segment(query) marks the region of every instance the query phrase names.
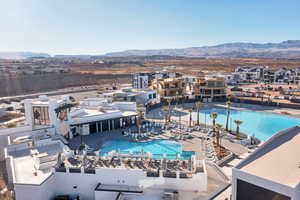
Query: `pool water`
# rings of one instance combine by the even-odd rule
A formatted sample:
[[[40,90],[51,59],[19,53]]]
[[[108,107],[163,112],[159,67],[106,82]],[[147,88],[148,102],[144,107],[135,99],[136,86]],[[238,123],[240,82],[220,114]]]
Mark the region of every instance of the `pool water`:
[[[114,140],[105,143],[100,150],[100,154],[101,156],[105,156],[110,152],[114,150],[116,150],[122,153],[132,153],[151,152],[153,157],[154,158],[158,159],[163,158],[163,154],[165,154],[168,159],[176,159],[176,155],[178,152],[181,156],[181,159],[184,160],[190,158],[192,154],[193,156],[196,152],[182,151],[182,145],[179,143],[174,141],[166,140],[156,140],[145,142],[132,142],[124,140]]]
[[[231,130],[236,130],[236,126],[233,120],[241,120],[244,122],[240,126],[240,132],[245,133],[249,135],[254,135],[261,140],[266,141],[271,137],[278,132],[291,127],[295,126],[300,125],[300,119],[290,117],[276,114],[264,113],[263,112],[245,111],[235,110],[231,109],[230,114],[229,121],[228,125]],[[212,125],[212,120],[209,116],[211,112],[217,112],[218,116],[215,123],[221,123],[225,129],[225,125],[226,127],[227,109],[211,109],[209,110],[201,110],[199,117],[201,123],[204,123]],[[193,120],[197,120],[197,114],[197,112],[193,113]]]

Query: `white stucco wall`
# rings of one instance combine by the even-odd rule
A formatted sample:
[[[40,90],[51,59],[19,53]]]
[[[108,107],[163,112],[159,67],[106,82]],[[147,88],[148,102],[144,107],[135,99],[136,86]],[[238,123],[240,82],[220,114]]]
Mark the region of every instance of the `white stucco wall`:
[[[115,200],[118,194],[117,192],[113,192],[99,191],[95,191],[95,200]]]
[[[50,176],[42,185],[31,185],[15,184],[14,187],[15,192],[16,196],[16,200],[49,200],[53,199],[54,196],[55,198],[55,191],[54,193],[56,186],[56,181],[54,176]]]
[[[46,200],[51,198],[56,195],[80,195],[81,199],[87,200],[102,199],[106,199],[101,196],[102,192],[95,192],[95,188],[99,183],[104,184],[121,185],[138,186],[142,188],[163,189],[175,189],[189,191],[206,190],[207,179],[204,173],[195,175],[192,179],[166,178],[158,177],[160,178],[147,177],[145,172],[138,169],[134,170],[132,169],[128,170],[113,168],[109,168],[105,169],[97,169],[96,174],[76,173],[68,173],[57,172],[40,186],[28,185],[16,185],[17,200],[35,200],[33,198]],[[112,194],[102,193],[105,195],[114,195]],[[20,195],[24,193],[27,195]]]

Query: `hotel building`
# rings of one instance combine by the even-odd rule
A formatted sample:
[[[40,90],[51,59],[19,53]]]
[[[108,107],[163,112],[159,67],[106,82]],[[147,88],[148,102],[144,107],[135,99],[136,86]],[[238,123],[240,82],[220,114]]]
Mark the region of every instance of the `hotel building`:
[[[157,91],[161,98],[164,99],[176,97],[184,97],[186,93],[186,83],[184,78],[168,78],[166,79],[157,79],[153,80],[151,84],[151,88]]]
[[[192,83],[191,88],[194,92],[193,93],[196,99],[200,99],[206,102],[209,102],[218,100],[222,100],[226,99],[226,88],[225,79],[222,77],[213,77],[205,76],[201,76],[196,78],[194,82]]]
[[[178,73],[174,72],[165,71],[161,71],[161,72],[137,73],[133,74],[132,83],[133,88],[142,89],[149,88],[147,87],[151,86],[151,82],[156,79],[160,79],[175,78],[181,77],[182,75]]]
[[[88,135],[94,133],[100,133],[98,137],[102,137],[101,132],[119,129],[136,124],[136,104],[132,102],[113,102],[107,99],[95,98],[86,99],[80,102],[75,102],[67,96],[59,100],[49,98],[43,95],[38,100],[25,100],[25,106],[26,126],[0,130],[1,160],[5,160],[9,187],[13,189],[17,200],[49,200],[58,199],[111,200],[119,199],[138,200],[158,200],[162,199],[177,200],[209,198],[216,191],[228,187],[228,177],[214,164],[198,159],[196,154],[186,158],[176,154],[176,159],[170,159],[165,155],[154,155],[150,152],[138,153],[124,153],[113,151],[102,157],[99,150],[91,155],[86,151],[72,150],[69,146],[70,139],[77,135]]]

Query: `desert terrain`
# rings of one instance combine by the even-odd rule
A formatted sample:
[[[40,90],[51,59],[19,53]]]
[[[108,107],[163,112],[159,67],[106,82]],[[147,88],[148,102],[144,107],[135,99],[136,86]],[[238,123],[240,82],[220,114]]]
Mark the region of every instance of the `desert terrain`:
[[[232,72],[237,66],[268,66],[273,69],[285,67],[290,68],[300,67],[300,59],[282,59],[260,58],[194,58],[163,56],[131,56],[129,57],[110,57],[87,59],[64,59],[44,58],[37,61],[33,61],[23,60],[19,61],[7,60],[1,60],[0,65],[11,66],[45,65],[49,66],[54,64],[60,67],[70,69],[68,73],[25,74],[12,74],[6,75],[0,74],[0,96],[5,96],[26,94],[40,92],[51,91],[63,88],[91,85],[95,84],[100,86],[104,84],[125,83],[131,83],[131,73],[142,72],[147,72],[163,70],[168,66],[176,66],[171,70],[187,74],[195,74],[200,71]]]

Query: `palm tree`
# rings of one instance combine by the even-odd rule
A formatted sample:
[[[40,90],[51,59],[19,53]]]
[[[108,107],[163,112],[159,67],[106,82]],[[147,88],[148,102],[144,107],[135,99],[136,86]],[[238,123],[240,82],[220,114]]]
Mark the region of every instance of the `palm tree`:
[[[141,123],[144,118],[144,113],[145,109],[144,105],[140,104],[137,106],[138,118],[138,124],[137,122],[138,127],[138,131],[140,134]]]
[[[190,109],[189,110],[190,115],[189,122],[189,127],[193,126],[192,125],[192,122],[191,124],[192,120],[192,111],[194,110]]]
[[[176,101],[175,108],[177,108],[179,100],[179,92],[177,90],[175,98]]]
[[[239,135],[239,131],[240,125],[244,122],[240,120],[234,120],[234,122],[236,125],[236,136],[238,139]]]
[[[164,112],[165,116],[165,124],[167,124],[168,115],[167,114],[169,109],[167,108],[169,107],[164,106],[162,110]]]
[[[263,92],[259,92],[259,94],[261,98],[261,102],[265,101],[264,100],[264,98],[265,92],[261,91]]]
[[[210,114],[210,118],[212,118],[213,122],[213,130],[215,133],[215,125],[216,121],[215,121],[218,116],[218,113],[214,112],[213,112],[211,113]]]
[[[230,109],[232,102],[231,104],[230,98],[226,103],[227,107],[227,111],[226,126],[226,131],[228,131],[228,126],[230,113]]]
[[[170,99],[167,99],[168,105],[168,122],[172,121],[171,120],[171,106],[172,98],[168,98]]]
[[[216,131],[217,129],[216,134],[216,141],[217,147],[221,148],[220,147],[220,132],[222,128],[222,125],[218,123],[216,125]]]
[[[202,107],[203,103],[199,101],[195,103],[197,108],[197,125],[200,125],[199,118],[199,108]]]

